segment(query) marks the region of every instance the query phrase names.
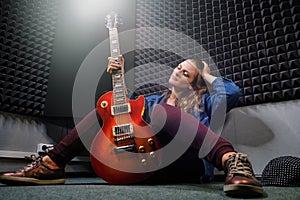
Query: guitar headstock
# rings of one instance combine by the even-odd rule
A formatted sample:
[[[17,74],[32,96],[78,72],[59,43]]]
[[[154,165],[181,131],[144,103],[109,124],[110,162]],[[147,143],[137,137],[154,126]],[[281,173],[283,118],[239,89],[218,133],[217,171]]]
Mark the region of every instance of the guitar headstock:
[[[105,24],[108,29],[111,29],[119,27],[121,24],[122,26],[122,20],[120,16],[116,13],[114,12],[112,12],[106,16],[105,20]]]

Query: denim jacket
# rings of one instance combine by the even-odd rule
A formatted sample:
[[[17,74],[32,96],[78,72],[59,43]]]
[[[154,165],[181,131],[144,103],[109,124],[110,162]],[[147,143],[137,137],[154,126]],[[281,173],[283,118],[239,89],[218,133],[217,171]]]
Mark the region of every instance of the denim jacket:
[[[240,88],[230,80],[222,77],[217,77],[211,85],[211,89],[207,90],[210,92],[205,93],[202,97],[202,104],[199,109],[204,110],[200,114],[196,108],[193,115],[202,123],[208,127],[210,127],[210,123],[212,115],[218,111],[222,105],[226,104],[226,113],[235,106],[239,99],[240,95]],[[145,107],[144,118],[146,122],[150,123],[150,119],[151,113],[153,109],[157,104],[161,103],[165,103],[167,99],[167,94],[165,93],[161,95],[150,95],[145,98]]]

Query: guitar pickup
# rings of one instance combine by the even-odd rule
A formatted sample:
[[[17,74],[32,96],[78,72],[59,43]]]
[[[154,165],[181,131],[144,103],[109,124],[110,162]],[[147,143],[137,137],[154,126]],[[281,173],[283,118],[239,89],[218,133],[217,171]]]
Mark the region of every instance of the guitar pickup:
[[[132,144],[133,145],[127,145],[113,148],[115,149],[113,150],[117,153],[120,153],[126,151],[134,151],[136,149],[136,145]]]
[[[124,135],[129,135],[133,134],[133,125],[131,124],[124,124],[122,125],[113,126],[112,128],[113,134],[113,136],[118,137]]]
[[[112,116],[120,115],[121,114],[129,113],[131,112],[131,108],[129,103],[126,103],[124,104],[111,106],[111,110]]]

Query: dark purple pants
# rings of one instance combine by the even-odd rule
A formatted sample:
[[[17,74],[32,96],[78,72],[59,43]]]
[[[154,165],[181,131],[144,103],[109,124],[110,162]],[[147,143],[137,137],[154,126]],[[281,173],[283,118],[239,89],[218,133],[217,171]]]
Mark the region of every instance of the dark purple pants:
[[[200,148],[202,152],[200,155],[209,162],[214,164],[218,169],[222,169],[222,157],[225,153],[235,151],[232,145],[227,141],[217,135],[192,116],[183,112],[178,108],[165,104],[158,104],[152,113],[151,118],[151,124],[154,130],[158,128],[160,132],[156,135],[163,145],[168,145],[177,134],[177,141],[183,145],[189,144],[188,148],[179,159],[171,165],[187,168],[194,165],[199,170],[204,170],[198,168],[197,163],[200,163],[199,154]],[[85,146],[82,142],[81,138],[92,138],[99,130],[99,121],[94,117],[96,110],[93,110],[70,131],[49,153],[50,158],[61,167],[64,167],[69,161],[80,153],[85,150]],[[210,147],[202,149],[204,145]],[[165,120],[162,120],[162,116],[165,116]],[[184,134],[179,133],[183,130]]]

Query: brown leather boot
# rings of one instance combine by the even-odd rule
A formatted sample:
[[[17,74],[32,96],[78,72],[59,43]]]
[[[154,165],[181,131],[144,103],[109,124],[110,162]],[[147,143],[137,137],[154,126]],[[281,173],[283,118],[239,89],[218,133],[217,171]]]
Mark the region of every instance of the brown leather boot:
[[[38,185],[59,184],[63,184],[65,183],[64,174],[64,169],[56,166],[49,166],[44,163],[41,156],[37,158],[35,156],[31,156],[33,162],[21,170],[15,172],[9,173],[5,173],[1,175],[0,176],[0,182],[5,184],[12,185]]]
[[[227,195],[234,196],[244,197],[257,196],[261,196],[265,193],[260,183],[256,178],[253,171],[251,164],[248,159],[246,154],[238,153],[236,154],[230,155],[228,160],[226,161],[225,166],[225,171],[227,175],[224,186],[224,191]]]

